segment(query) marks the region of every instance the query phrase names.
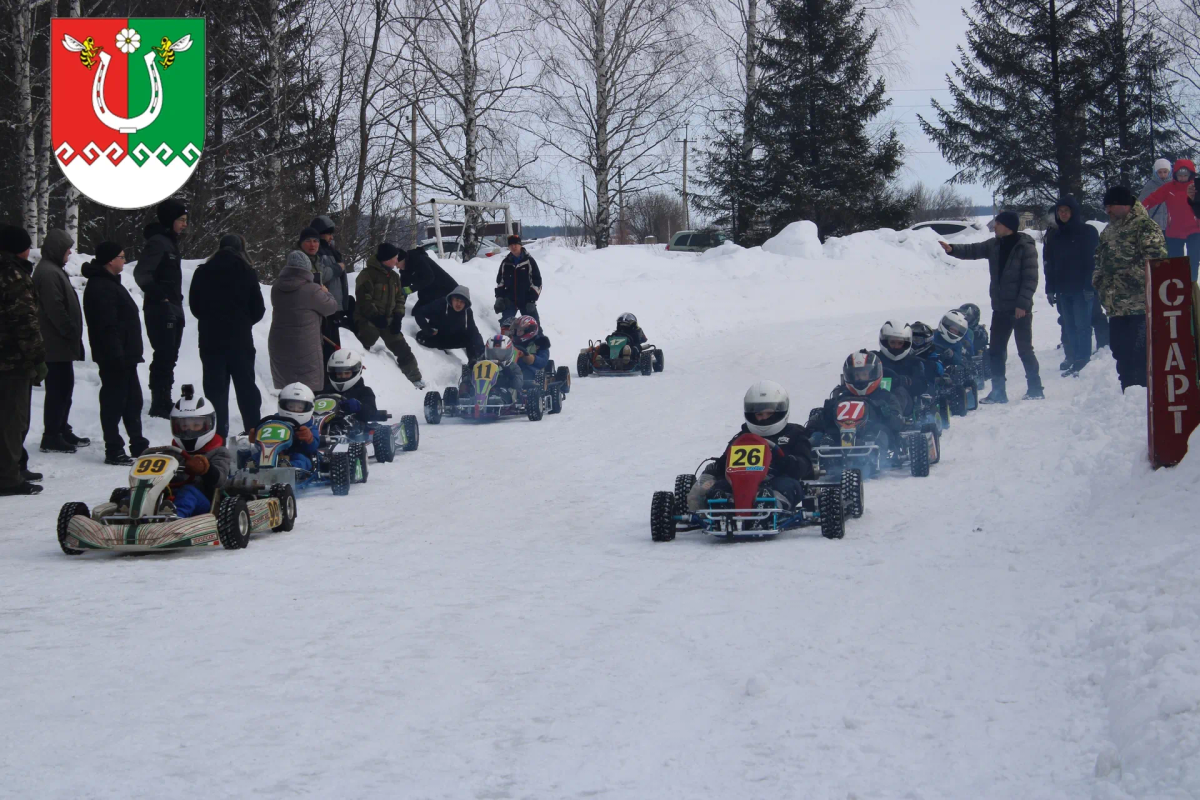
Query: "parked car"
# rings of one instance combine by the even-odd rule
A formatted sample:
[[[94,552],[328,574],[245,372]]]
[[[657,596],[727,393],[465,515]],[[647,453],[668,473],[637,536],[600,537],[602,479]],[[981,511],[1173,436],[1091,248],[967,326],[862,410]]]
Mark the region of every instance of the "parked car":
[[[931,229],[939,235],[946,236],[961,233],[965,231],[981,231],[985,229],[980,223],[969,220],[931,220],[918,223],[910,227],[909,230]]]
[[[673,235],[666,249],[671,251],[702,252],[719,246],[728,240],[723,232],[712,230],[703,230],[701,231],[679,231]]]

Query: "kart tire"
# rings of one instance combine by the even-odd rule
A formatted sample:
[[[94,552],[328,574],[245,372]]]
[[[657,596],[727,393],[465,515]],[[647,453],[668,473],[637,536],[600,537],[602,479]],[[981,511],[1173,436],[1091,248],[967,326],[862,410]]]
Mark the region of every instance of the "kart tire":
[[[251,532],[251,521],[246,499],[240,496],[228,496],[221,501],[217,510],[217,527],[218,537],[223,547],[230,550],[243,549],[248,546]]]
[[[921,426],[921,433],[928,435],[932,435],[934,442],[935,456],[930,462],[931,466],[940,462],[941,451],[940,440],[940,431],[938,427],[935,423],[927,423]]]
[[[75,549],[67,546],[66,541],[68,534],[68,526],[71,519],[75,516],[81,516],[90,517],[90,512],[86,504],[78,502],[68,502],[61,507],[57,522],[57,534],[60,547],[66,555],[80,555],[84,551],[80,549]]]
[[[668,542],[675,539],[676,529],[674,517],[675,513],[674,495],[670,492],[663,491],[653,493],[651,511],[651,531],[652,541],[659,542]]]
[[[351,475],[352,482],[357,483],[366,483],[369,477],[368,458],[366,443],[351,443],[349,449],[352,470]]]
[[[558,414],[562,412],[563,396],[562,391],[560,387],[556,385],[550,391],[548,395],[550,400],[549,414]]]
[[[390,463],[394,460],[395,452],[393,437],[392,432],[389,426],[380,426],[374,432],[372,438],[375,458],[378,463]]]
[[[525,395],[525,403],[527,416],[530,421],[540,421],[543,417],[544,411],[542,403],[543,394],[535,388],[527,391]]]
[[[401,430],[404,436],[404,443],[401,448],[405,452],[412,452],[417,450],[419,446],[419,427],[416,415],[403,415],[400,420]]]
[[[664,371],[665,365],[665,357],[663,351],[660,349],[656,349],[653,354],[654,360],[653,371],[660,373]]]
[[[443,408],[442,397],[435,391],[430,391],[426,393],[424,400],[424,413],[427,423],[436,425],[441,421]]]
[[[865,509],[863,477],[860,469],[853,468],[844,471],[841,478],[841,489],[845,516],[852,518],[861,518]]]
[[[332,491],[335,496],[345,496],[349,493],[352,475],[350,452],[342,452],[333,454],[330,459],[330,482]]]
[[[580,378],[585,378],[592,372],[590,359],[587,353],[580,353],[577,359],[577,373]]]
[[[832,487],[822,491],[818,497],[818,507],[822,537],[829,539],[840,539],[844,537],[845,529],[844,507],[840,490]]]
[[[469,365],[463,365],[461,368],[459,385],[465,385],[470,383],[472,376],[472,367]]]
[[[909,451],[910,472],[913,477],[929,477],[930,460],[924,432],[916,431],[908,434],[907,446]]]
[[[644,352],[640,355],[639,362],[639,367],[642,375],[647,376],[651,375],[653,371],[653,354],[649,352]]]
[[[951,414],[955,416],[965,416],[967,412],[966,405],[966,396],[967,388],[958,386],[954,393],[949,399],[949,409]]]
[[[571,376],[569,368],[565,366],[559,366],[555,373],[555,382],[560,384],[563,395],[570,393],[571,383]]]
[[[110,495],[109,502],[115,504],[119,507],[123,504],[128,504],[128,501],[131,494],[131,489],[128,487],[119,487],[114,489]]]
[[[949,428],[951,415],[949,401],[944,397],[939,397],[937,403],[937,414],[941,422],[941,426],[944,430]]]
[[[675,479],[674,498],[675,505],[681,514],[688,508],[688,496],[690,492],[695,485],[697,480],[694,474],[679,474]]]
[[[297,514],[297,507],[294,492],[291,486],[287,484],[275,484],[270,491],[270,496],[276,498],[279,502],[282,520],[281,524],[273,529],[274,532],[289,532],[293,530]]]

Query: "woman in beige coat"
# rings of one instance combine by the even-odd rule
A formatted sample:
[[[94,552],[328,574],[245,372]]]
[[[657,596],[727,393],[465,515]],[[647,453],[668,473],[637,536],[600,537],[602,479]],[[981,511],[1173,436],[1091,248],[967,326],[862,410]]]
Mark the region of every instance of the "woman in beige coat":
[[[322,319],[339,311],[337,300],[324,287],[314,282],[311,264],[307,255],[297,249],[289,254],[285,265],[271,289],[272,318],[268,342],[268,349],[274,386],[278,390],[293,382],[302,382],[316,393],[320,392],[325,382],[325,365],[323,361],[321,331]]]

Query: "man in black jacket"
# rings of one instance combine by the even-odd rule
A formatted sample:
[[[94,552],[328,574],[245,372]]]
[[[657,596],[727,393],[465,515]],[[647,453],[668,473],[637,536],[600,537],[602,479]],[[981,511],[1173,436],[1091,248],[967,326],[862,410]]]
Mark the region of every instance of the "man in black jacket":
[[[542,290],[542,279],[537,263],[524,248],[519,235],[512,235],[507,238],[510,252],[501,263],[497,275],[495,311],[503,318],[514,318],[526,314],[541,322],[536,305]]]
[[[125,453],[125,443],[118,432],[121,420],[129,437],[130,454],[137,456],[150,445],[143,436],[141,423],[142,393],[136,365],[143,361],[142,329],[136,303],[122,284],[120,276],[125,264],[123,248],[114,242],[101,242],[95,249],[95,259],[83,267],[82,275],[89,280],[82,296],[93,360],[98,364],[101,383],[99,395],[101,423],[105,442],[105,464],[128,465],[133,459]]]
[[[1043,249],[1043,262],[1048,300],[1058,308],[1062,325],[1065,360],[1062,366],[1064,376],[1077,374],[1090,360],[1092,349],[1092,320],[1095,295],[1091,278],[1095,267],[1095,252],[1099,242],[1099,232],[1083,220],[1078,203],[1072,196],[1064,196],[1058,201],[1055,211],[1057,226],[1046,233]]]
[[[462,348],[466,352],[469,364],[473,364],[483,353],[484,347],[481,335],[477,328],[471,308],[469,288],[459,285],[445,296],[414,308],[413,316],[421,330],[416,336],[416,342],[426,347],[445,350]]]
[[[198,324],[199,351],[203,369],[203,392],[216,411],[217,433],[224,439],[228,439],[229,419],[229,385],[232,380],[245,431],[257,427],[261,414],[261,396],[255,381],[255,350],[251,328],[265,316],[265,305],[256,273],[248,262],[243,238],[236,234],[227,234],[221,238],[219,251],[196,269],[190,286],[189,303]]]
[[[144,293],[143,310],[147,334],[154,352],[150,367],[151,416],[169,418],[172,407],[174,368],[177,361],[185,323],[183,306],[181,256],[178,239],[187,227],[187,208],[181,201],[169,198],[156,207],[157,222],[146,226],[144,233],[146,243],[134,269],[134,280]]]
[[[400,260],[397,265],[405,295],[417,293],[417,308],[447,296],[459,286],[456,280],[451,276],[423,249],[418,248],[407,252],[400,251]]]
[[[980,402],[987,403],[1007,403],[1005,367],[1009,340],[1015,334],[1018,352],[1025,370],[1028,387],[1025,399],[1040,399],[1044,397],[1038,362],[1032,345],[1032,321],[1033,297],[1038,284],[1038,262],[1035,242],[1029,235],[1018,231],[1020,223],[1016,212],[1004,211],[996,216],[993,239],[977,243],[953,245],[943,242],[939,243],[947,254],[963,260],[988,259],[990,274],[990,294],[993,313],[989,349],[993,386],[991,393]]]
[[[75,436],[68,421],[75,382],[73,363],[84,359],[83,336],[83,318],[78,295],[65,269],[74,241],[65,230],[51,229],[42,244],[41,258],[34,270],[33,279],[39,302],[39,322],[46,350],[47,374],[45,382],[44,428],[40,448],[44,452],[74,453],[76,448],[89,445],[91,440]]]

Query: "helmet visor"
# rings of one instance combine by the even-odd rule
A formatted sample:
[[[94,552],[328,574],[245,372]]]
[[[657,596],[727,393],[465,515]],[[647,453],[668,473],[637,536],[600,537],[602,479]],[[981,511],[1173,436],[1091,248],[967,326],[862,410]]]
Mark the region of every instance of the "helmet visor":
[[[789,402],[785,400],[764,400],[762,401],[749,401],[744,404],[744,415],[747,422],[754,425],[763,426],[768,426],[779,423],[787,417],[789,409]]]
[[[191,417],[177,417],[171,419],[172,434],[174,438],[181,440],[191,440],[199,438],[215,429],[215,414]]]
[[[888,352],[898,357],[911,349],[912,341],[901,337],[887,337],[881,341]]]
[[[514,354],[512,346],[498,347],[493,347],[489,346],[485,348],[485,359],[495,361],[503,366],[507,366],[513,360]]]
[[[882,366],[876,361],[874,364],[847,367],[844,372],[844,379],[848,385],[860,391],[865,391],[873,383],[882,379]]]
[[[279,408],[283,411],[299,414],[311,413],[314,407],[312,402],[294,398],[280,400]]]
[[[338,366],[330,369],[330,375],[333,381],[340,383],[344,383],[351,380],[357,373],[357,369],[347,366]]]

